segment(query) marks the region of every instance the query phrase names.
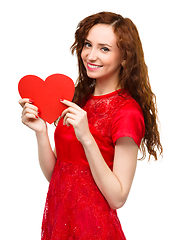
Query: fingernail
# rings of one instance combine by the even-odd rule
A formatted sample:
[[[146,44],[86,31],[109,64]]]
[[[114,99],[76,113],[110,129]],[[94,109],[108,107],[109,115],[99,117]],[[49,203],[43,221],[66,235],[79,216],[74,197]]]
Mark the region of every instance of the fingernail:
[[[60,98],[61,103],[63,101],[65,100],[62,98]]]
[[[36,114],[35,118],[38,119],[38,116]]]
[[[34,102],[34,100],[30,99],[29,98],[29,103],[33,104]]]

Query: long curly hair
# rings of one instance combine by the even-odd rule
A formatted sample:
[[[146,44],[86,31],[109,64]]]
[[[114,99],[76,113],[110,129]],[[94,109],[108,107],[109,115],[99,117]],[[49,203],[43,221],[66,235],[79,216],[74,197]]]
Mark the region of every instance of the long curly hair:
[[[88,77],[82,60],[81,55],[85,40],[91,28],[97,24],[106,24],[112,26],[113,30],[117,37],[117,45],[121,50],[123,54],[125,62],[124,66],[122,66],[118,77],[118,86],[127,89],[133,98],[138,102],[142,109],[144,115],[145,127],[145,134],[142,140],[140,148],[143,155],[142,159],[146,158],[146,147],[149,154],[149,161],[152,155],[156,161],[158,159],[157,152],[162,154],[163,150],[160,140],[160,133],[159,135],[157,120],[158,122],[157,114],[156,97],[154,93],[152,92],[149,80],[147,65],[145,64],[144,55],[140,38],[136,27],[132,21],[128,18],[123,18],[121,15],[109,12],[100,12],[83,19],[78,25],[78,27],[75,33],[75,41],[71,48],[72,55],[76,52],[78,60],[78,64],[79,76],[76,82],[75,92],[73,101],[82,107],[94,91],[95,85],[95,79],[90,78]]]

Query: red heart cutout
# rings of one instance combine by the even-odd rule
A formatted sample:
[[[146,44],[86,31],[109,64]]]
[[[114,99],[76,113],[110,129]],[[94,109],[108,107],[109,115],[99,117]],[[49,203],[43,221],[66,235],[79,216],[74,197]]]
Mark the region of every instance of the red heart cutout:
[[[66,76],[62,74],[54,74],[48,77],[47,77],[45,81],[38,77],[33,75],[27,75],[22,78],[19,82],[18,85],[18,89],[19,93],[22,98],[28,98],[34,100],[34,105],[38,107],[39,113],[39,117],[51,124],[52,123],[60,116],[63,110],[67,108],[65,105],[60,102],[60,99],[65,99],[71,101],[72,101],[75,89],[73,80],[67,76]]]

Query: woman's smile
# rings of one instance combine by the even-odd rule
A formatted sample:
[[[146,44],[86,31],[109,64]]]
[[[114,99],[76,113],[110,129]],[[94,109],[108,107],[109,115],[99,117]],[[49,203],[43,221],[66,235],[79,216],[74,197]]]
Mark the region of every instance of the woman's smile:
[[[87,67],[89,71],[94,71],[99,69],[103,67],[102,65],[98,65],[89,63],[87,63]]]

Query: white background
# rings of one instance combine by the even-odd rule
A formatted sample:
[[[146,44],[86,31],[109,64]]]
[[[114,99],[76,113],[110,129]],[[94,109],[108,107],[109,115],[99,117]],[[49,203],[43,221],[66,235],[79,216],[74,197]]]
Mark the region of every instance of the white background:
[[[147,161],[139,162],[133,185],[127,202],[122,209],[117,210],[127,240],[174,240],[178,239],[177,225],[178,221],[178,190],[178,174],[177,137],[178,133],[177,126],[177,62],[178,50],[177,45],[178,41],[177,26],[177,4],[175,0],[166,1],[156,0],[145,1],[131,0],[120,1],[112,0],[76,1],[45,0],[15,1],[1,0],[0,5],[0,114],[0,134],[1,138],[0,151],[0,239],[5,240],[15,239],[22,240],[40,240],[41,224],[48,184],[40,169],[37,156],[37,146],[34,132],[24,126],[21,122],[21,108],[18,103],[19,97],[17,89],[18,82],[23,75],[34,74],[44,79],[54,73],[62,73],[68,75],[75,81],[77,77],[76,57],[71,56],[69,49],[74,40],[74,35],[78,22],[87,16],[100,11],[110,11],[119,13],[125,17],[129,17],[136,24],[142,41],[146,62],[148,66],[152,88],[156,95],[161,125],[161,138],[164,149],[164,157],[162,161],[149,163]],[[55,126],[49,125],[49,132],[52,146],[54,147],[53,134]]]

